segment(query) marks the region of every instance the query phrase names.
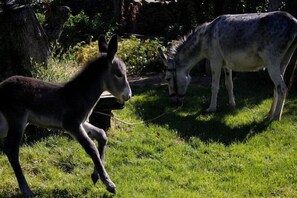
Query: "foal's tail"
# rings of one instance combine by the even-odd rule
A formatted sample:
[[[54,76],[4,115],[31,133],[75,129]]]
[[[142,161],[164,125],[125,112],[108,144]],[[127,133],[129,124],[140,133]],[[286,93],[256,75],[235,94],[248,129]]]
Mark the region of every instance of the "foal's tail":
[[[8,130],[8,123],[5,117],[2,113],[1,111],[0,113],[0,139],[3,138],[5,138],[7,136]]]

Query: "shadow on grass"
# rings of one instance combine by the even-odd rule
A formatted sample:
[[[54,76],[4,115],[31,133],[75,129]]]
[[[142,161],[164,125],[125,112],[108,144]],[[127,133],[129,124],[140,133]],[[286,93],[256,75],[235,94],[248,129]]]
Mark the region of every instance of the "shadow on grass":
[[[73,193],[69,193],[69,191],[64,189],[55,189],[51,191],[40,192],[40,191],[33,194],[32,198],[49,197],[63,198],[78,197],[84,197],[85,195],[84,193],[75,195]],[[20,193],[19,193],[15,195],[8,194],[6,195],[2,195],[3,197],[20,198],[26,198]],[[115,196],[114,194],[109,193],[105,193],[99,196],[97,194],[96,197],[101,198],[111,198]]]
[[[21,146],[25,144],[30,146],[31,145],[35,144],[35,143],[40,141],[49,137],[58,137],[63,136],[71,138],[71,137],[64,132],[65,131],[54,129],[49,129],[37,127],[30,125],[28,125],[24,133],[23,138],[21,144]],[[0,154],[4,152],[3,147],[5,142],[5,138],[2,138],[0,142]]]
[[[226,145],[232,144],[234,142],[242,142],[256,134],[260,133],[268,128],[269,122],[265,119],[259,122],[254,121],[246,125],[242,125],[238,127],[232,128],[226,125],[223,120],[215,118],[208,121],[202,121],[196,120],[196,116],[188,116],[184,117],[176,116],[176,119],[180,120],[180,122],[186,122],[195,127],[191,130],[184,127],[183,128],[184,124],[173,125],[169,126],[177,130],[179,135],[186,140],[193,136],[198,137],[203,141],[208,142],[215,141],[213,142],[218,142],[222,143]],[[192,130],[194,129],[194,133]]]
[[[161,126],[165,126],[172,130],[177,132],[180,137],[186,140],[190,139],[192,137],[199,137],[202,141],[209,142],[213,141],[222,143],[226,145],[232,144],[234,142],[243,142],[249,138],[253,136],[266,130],[270,123],[265,117],[259,121],[253,121],[245,125],[241,125],[237,127],[231,127],[225,124],[224,118],[229,112],[223,113],[217,113],[217,115],[208,115],[212,117],[208,120],[197,120],[197,117],[203,113],[199,112],[193,115],[181,116],[176,113],[168,114],[168,117],[161,118],[150,123],[156,124]],[[147,116],[143,116],[144,121],[149,118]],[[146,113],[141,114],[146,115]]]
[[[66,189],[52,189],[54,190],[43,192],[39,192],[33,197],[51,197],[62,198],[79,197],[86,197],[87,192],[80,192],[80,194],[73,194],[73,193]],[[100,195],[96,195],[96,197],[101,198],[111,198],[115,196],[116,195],[107,192]],[[44,195],[48,195],[49,196],[44,196]]]
[[[192,137],[198,137],[202,140],[207,142],[210,141],[220,142],[226,145],[232,144],[234,142],[243,142],[253,136],[266,130],[270,123],[267,118],[263,116],[263,119],[256,119],[257,121],[250,121],[249,123],[240,125],[234,127],[226,125],[224,118],[229,115],[239,112],[244,108],[249,107],[253,107],[260,104],[267,98],[272,99],[273,91],[273,85],[267,74],[261,73],[237,74],[236,79],[234,81],[234,89],[237,105],[235,110],[231,110],[227,108],[228,96],[226,91],[222,85],[218,99],[219,107],[217,112],[213,114],[205,114],[204,111],[208,106],[210,98],[210,88],[207,88],[195,85],[190,86],[187,94],[185,104],[181,110],[177,112],[172,112],[161,118],[150,122],[151,123],[164,126],[176,132],[182,138],[186,140]],[[155,100],[145,101],[138,101],[133,104],[136,110],[136,114],[144,120],[148,120],[167,111],[169,103],[167,93],[167,86],[159,87],[161,86],[148,86],[145,88],[139,89],[135,88],[134,93],[155,96]],[[290,112],[289,107],[285,105],[286,112]],[[267,114],[268,112],[270,107],[267,107]]]

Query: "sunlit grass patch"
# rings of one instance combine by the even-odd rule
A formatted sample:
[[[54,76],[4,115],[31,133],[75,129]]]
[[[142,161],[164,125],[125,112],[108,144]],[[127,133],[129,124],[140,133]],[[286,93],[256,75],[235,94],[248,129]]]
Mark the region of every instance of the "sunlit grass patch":
[[[231,127],[238,127],[238,126],[250,124],[250,123],[255,122],[257,123],[263,120],[268,114],[270,107],[271,103],[271,99],[264,99],[260,104],[254,105],[249,105],[249,106],[238,109],[234,109],[234,113],[230,114],[224,116],[224,122]]]
[[[107,144],[105,166],[111,178],[117,186],[117,194],[113,195],[107,192],[104,185],[100,181],[93,185],[90,175],[93,171],[94,166],[91,160],[79,144],[69,136],[62,133],[49,131],[27,132],[20,150],[20,160],[29,184],[38,197],[158,197],[194,197],[294,197],[297,193],[297,151],[296,92],[292,93],[286,102],[282,120],[268,123],[265,119],[271,104],[270,92],[264,92],[265,88],[249,90],[245,89],[245,85],[238,83],[237,88],[236,101],[238,105],[235,109],[229,109],[227,96],[223,89],[219,99],[218,112],[209,114],[204,111],[208,106],[210,95],[210,90],[199,86],[190,87],[183,107],[179,109],[169,104],[166,87],[150,85],[142,87],[132,87],[134,97],[127,102],[123,110],[113,111],[116,118],[132,124],[126,124],[112,118],[112,127],[107,133],[109,140]],[[0,156],[0,197],[11,197],[20,195],[15,176],[5,155],[1,151]],[[67,80],[62,75],[61,80]]]

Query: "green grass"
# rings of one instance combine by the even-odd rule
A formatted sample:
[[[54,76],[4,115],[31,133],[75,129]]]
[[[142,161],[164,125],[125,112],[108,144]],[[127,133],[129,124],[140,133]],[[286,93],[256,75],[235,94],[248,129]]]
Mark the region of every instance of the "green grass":
[[[169,105],[167,95],[167,87],[150,85],[141,88],[133,87],[134,97],[128,102],[123,110],[114,111],[117,117],[128,122],[140,123],[132,126],[113,120],[112,127],[107,133],[109,138],[106,154],[106,169],[117,186],[117,194],[113,195],[107,192],[103,184],[99,182],[93,186],[90,176],[93,170],[93,165],[90,159],[79,145],[68,136],[58,132],[50,133],[46,131],[28,131],[20,151],[21,163],[30,186],[37,197],[162,197],[166,198],[187,197],[296,197],[297,193],[297,123],[296,110],[297,104],[296,91],[291,93],[286,102],[282,121],[269,123],[265,119],[271,105],[272,83],[266,78],[259,80],[260,74],[239,75],[235,81],[236,109],[230,110],[227,105],[227,94],[223,87],[220,92],[218,112],[213,114],[203,113],[209,103],[210,89],[195,85],[190,85],[183,108],[177,111]],[[20,196],[20,194],[14,174],[4,154],[0,152],[0,197]],[[144,124],[138,122],[152,118],[165,112],[169,113],[158,119]]]

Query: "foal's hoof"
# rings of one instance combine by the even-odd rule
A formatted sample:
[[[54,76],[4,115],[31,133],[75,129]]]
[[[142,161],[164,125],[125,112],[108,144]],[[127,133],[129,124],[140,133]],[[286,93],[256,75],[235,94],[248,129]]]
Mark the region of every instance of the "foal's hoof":
[[[93,183],[94,184],[98,183],[97,182],[100,178],[99,174],[97,173],[93,173],[91,176]]]
[[[34,195],[32,191],[30,190],[23,192],[23,196],[26,197],[33,197]]]
[[[109,178],[105,178],[104,180],[104,178],[100,178],[101,180],[105,185],[107,190],[110,192],[115,194],[116,192],[116,186]]]
[[[116,188],[115,184],[111,183],[113,184],[111,184],[105,188],[111,193],[116,194]]]
[[[113,188],[109,187],[106,189],[111,193],[116,194],[116,188],[114,186]]]

